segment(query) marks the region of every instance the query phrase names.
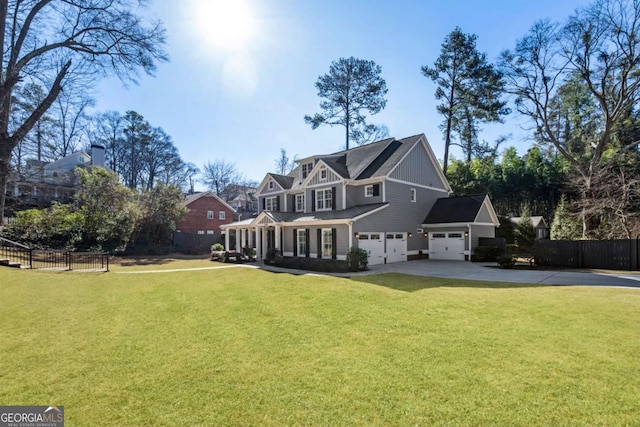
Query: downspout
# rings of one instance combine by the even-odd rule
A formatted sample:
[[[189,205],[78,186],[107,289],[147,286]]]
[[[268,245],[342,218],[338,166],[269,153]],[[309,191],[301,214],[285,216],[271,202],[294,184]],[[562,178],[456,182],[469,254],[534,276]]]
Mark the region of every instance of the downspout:
[[[468,260],[471,261],[472,261],[472,229],[471,224],[467,224],[468,230],[468,242],[469,248],[468,253],[469,251]]]

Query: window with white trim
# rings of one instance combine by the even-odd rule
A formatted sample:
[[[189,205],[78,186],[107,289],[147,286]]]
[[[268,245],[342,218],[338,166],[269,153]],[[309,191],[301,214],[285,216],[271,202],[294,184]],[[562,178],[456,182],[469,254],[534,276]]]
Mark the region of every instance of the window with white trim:
[[[274,182],[273,181],[269,181],[268,185],[268,189],[271,190],[273,190],[274,186]]]
[[[373,197],[373,193],[374,193],[373,189],[373,185],[369,185],[365,186],[365,197]]]
[[[295,195],[295,206],[296,212],[304,212],[305,208],[305,194],[303,193]]]
[[[319,173],[320,182],[321,181],[326,181],[327,179],[327,170],[326,168],[322,168]]]
[[[332,229],[322,229],[322,258],[331,258],[332,256],[333,243],[332,240]]]
[[[214,230],[207,230],[206,234],[209,235],[214,235]]]
[[[298,256],[302,256],[302,257],[306,256],[307,251],[306,244],[306,230],[304,229],[298,229],[297,232],[297,252]]]
[[[276,211],[277,209],[277,197],[270,197],[265,199],[265,210],[268,211]]]
[[[316,211],[331,210],[332,208],[332,190],[330,187],[329,189],[317,190],[316,193]]]
[[[304,163],[306,164],[302,164],[302,177],[303,179],[306,178],[311,171],[313,167],[313,163]]]
[[[417,198],[417,193],[415,188],[411,188],[410,193],[410,201],[412,202],[416,202]]]
[[[214,219],[214,211],[207,211],[207,219],[212,220]]]
[[[204,234],[204,230],[197,230],[197,234],[202,235]]]
[[[226,218],[226,212],[224,211],[219,211],[218,216],[219,220],[225,220]]]

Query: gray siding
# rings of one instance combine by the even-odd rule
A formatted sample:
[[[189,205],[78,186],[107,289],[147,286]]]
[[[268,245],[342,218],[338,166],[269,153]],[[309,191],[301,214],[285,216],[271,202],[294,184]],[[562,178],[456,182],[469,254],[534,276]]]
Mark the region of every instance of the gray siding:
[[[405,158],[392,172],[389,176],[394,179],[418,184],[435,188],[446,189],[435,168],[440,166],[433,164],[422,144],[418,142]]]
[[[369,204],[382,203],[383,201],[383,193],[382,189],[383,183],[377,183],[380,187],[380,192],[378,196],[369,197],[365,197],[365,185],[351,186],[347,186],[347,200],[346,198],[347,205],[345,209],[350,207]]]
[[[419,187],[413,187],[408,184],[386,181],[385,185],[386,200],[390,205],[381,211],[354,222],[353,227],[353,232],[376,232],[380,231],[412,233],[412,237],[408,239],[408,252],[425,249],[426,239],[417,232],[417,228],[422,228],[422,222],[439,197],[446,197],[446,193]],[[410,188],[416,188],[416,203],[410,201]]]
[[[329,185],[312,188],[307,188],[305,194],[306,212],[312,212],[315,208],[313,205],[312,195],[312,191],[315,191],[327,189],[331,189],[332,187],[336,187],[336,210],[344,210],[343,201],[343,185],[339,183],[334,183],[331,185]]]
[[[329,168],[326,168],[327,174],[327,178],[321,181],[320,174],[320,168],[312,177],[308,184],[310,186],[323,185],[325,184],[337,182],[341,180],[341,178]]]
[[[266,194],[271,194],[279,192],[283,190],[281,186],[274,180],[271,177],[264,187],[261,192],[261,195]],[[269,186],[269,182],[273,182],[273,187],[270,191]]]
[[[480,210],[475,222],[484,223],[492,223],[492,220],[488,210],[484,204]]]
[[[479,238],[482,237],[495,238],[495,227],[493,226],[471,225],[471,231],[472,249],[479,245]]]

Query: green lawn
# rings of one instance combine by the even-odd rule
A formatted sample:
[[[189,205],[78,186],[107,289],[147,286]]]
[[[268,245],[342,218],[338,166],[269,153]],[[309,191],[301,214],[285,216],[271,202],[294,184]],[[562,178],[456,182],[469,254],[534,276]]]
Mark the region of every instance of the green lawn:
[[[279,274],[244,268],[144,274],[117,274],[127,268],[116,266],[111,273],[52,273],[0,269],[0,405],[65,405],[66,426],[269,426],[292,425],[380,426],[489,425],[520,426],[619,426],[640,424],[640,290],[584,287],[542,287],[414,277],[393,274],[347,279]]]

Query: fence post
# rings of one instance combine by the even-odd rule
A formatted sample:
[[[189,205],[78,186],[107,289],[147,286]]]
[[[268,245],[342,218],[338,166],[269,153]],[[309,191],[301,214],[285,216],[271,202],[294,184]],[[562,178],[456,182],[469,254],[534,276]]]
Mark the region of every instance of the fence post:
[[[73,270],[72,263],[72,261],[71,252],[69,251],[66,252],[66,257],[68,268],[71,272]]]

